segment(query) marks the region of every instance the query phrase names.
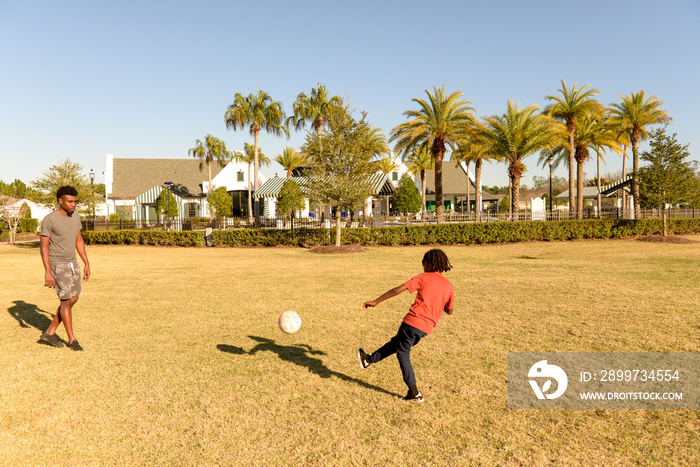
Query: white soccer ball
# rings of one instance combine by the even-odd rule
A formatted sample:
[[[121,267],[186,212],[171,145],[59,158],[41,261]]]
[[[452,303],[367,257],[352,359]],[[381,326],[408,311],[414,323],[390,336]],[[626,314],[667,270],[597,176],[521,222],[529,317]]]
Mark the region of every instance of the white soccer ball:
[[[278,322],[279,327],[283,332],[288,334],[292,334],[298,331],[301,327],[302,321],[298,313],[292,310],[288,310],[283,312],[279,317]]]

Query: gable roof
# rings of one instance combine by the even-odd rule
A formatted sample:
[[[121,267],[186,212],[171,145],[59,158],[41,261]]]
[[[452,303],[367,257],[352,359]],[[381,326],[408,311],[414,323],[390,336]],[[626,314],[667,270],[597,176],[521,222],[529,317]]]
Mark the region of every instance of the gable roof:
[[[173,192],[182,197],[201,197],[205,196],[202,190],[202,182],[208,179],[208,170],[205,163],[203,170],[199,170],[200,159],[156,159],[134,158],[113,158],[113,178],[112,189],[108,196],[113,199],[133,199],[152,188],[156,186],[162,186],[167,182],[173,182]],[[223,168],[215,163],[211,164],[212,180]]]
[[[467,175],[462,165],[455,161],[443,161],[443,168],[442,178],[443,190],[443,196],[464,196],[468,187],[470,195],[475,199],[476,188],[474,181],[467,182]],[[435,195],[435,176],[434,171],[426,171],[426,194]],[[483,189],[482,184],[482,200],[487,201],[497,200],[497,197]],[[417,183],[420,190],[420,180]]]

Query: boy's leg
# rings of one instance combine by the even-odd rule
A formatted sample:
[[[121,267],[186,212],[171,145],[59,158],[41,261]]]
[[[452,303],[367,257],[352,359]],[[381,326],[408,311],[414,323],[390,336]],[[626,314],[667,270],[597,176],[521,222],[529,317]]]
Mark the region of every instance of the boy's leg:
[[[392,337],[392,339],[379,349],[374,352],[369,356],[368,360],[372,363],[376,363],[393,354],[396,353],[398,341],[401,333],[401,327],[396,336]]]
[[[398,339],[396,352],[402,373],[403,379],[405,383],[411,390],[414,395],[417,393],[415,374],[413,370],[410,358],[410,354],[412,347],[416,345],[425,334],[424,332],[410,326],[402,324],[399,333],[401,339]]]

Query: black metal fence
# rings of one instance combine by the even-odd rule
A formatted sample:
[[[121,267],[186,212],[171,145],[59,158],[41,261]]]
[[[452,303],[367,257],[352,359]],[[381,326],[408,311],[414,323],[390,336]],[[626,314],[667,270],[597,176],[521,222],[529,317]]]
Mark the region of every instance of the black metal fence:
[[[138,220],[111,220],[103,218],[82,218],[83,229],[92,231],[111,230],[187,230],[264,228],[268,229],[335,228],[335,218],[322,216],[306,218],[262,218],[256,223],[255,219],[243,218],[216,218],[212,219],[200,218],[189,218],[146,222]],[[569,210],[560,210],[536,212],[523,210],[511,218],[508,213],[492,211],[477,213],[444,212],[444,223],[495,222],[518,221],[555,221],[575,219],[576,215],[570,215]],[[434,211],[423,215],[419,214],[373,217],[341,217],[341,226],[354,228],[435,224],[437,220]],[[631,218],[630,213],[618,208],[604,208],[599,216],[594,209],[584,208],[583,219],[612,219]],[[700,218],[700,208],[667,210],[668,218],[673,219]],[[663,210],[642,210],[639,217],[647,219],[663,217]]]

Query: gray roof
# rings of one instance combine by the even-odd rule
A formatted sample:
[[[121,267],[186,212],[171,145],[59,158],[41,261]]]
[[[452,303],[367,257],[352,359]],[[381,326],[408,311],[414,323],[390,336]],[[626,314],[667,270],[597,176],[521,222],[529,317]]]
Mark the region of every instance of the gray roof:
[[[467,182],[467,174],[460,164],[455,161],[443,161],[443,168],[442,178],[443,190],[443,196],[465,196],[468,185],[470,195],[474,200],[476,191],[475,185],[472,181]],[[433,171],[426,171],[426,194],[434,195],[435,191],[435,180]],[[483,201],[490,201],[497,200],[497,197],[482,188],[482,197]],[[420,183],[419,177],[417,182]]]
[[[205,163],[203,170],[199,170],[200,159],[155,159],[133,158],[114,158],[113,163],[113,178],[112,191],[108,197],[115,199],[133,199],[155,186],[162,186],[167,182],[173,182],[173,192],[182,197],[192,197],[205,196],[202,190],[201,182],[208,180],[208,170]],[[222,169],[218,163],[214,162],[211,167],[213,179]]]
[[[594,187],[583,187],[583,199],[597,199],[598,192],[597,187],[593,186]],[[568,189],[553,198],[555,199],[568,199],[569,195],[569,191]],[[576,194],[576,188],[573,193]]]

